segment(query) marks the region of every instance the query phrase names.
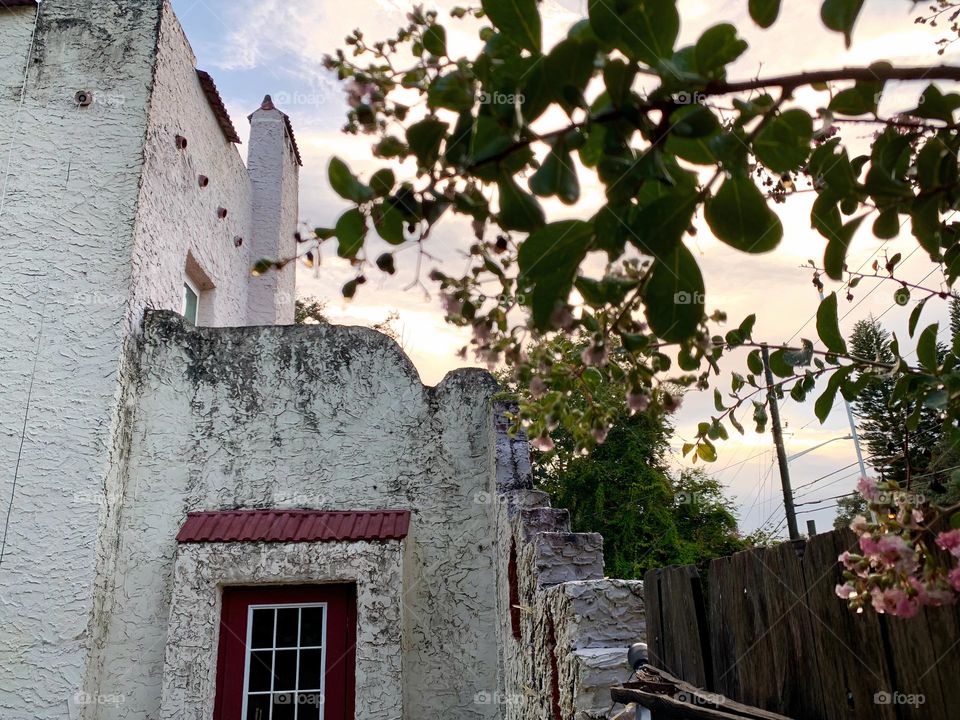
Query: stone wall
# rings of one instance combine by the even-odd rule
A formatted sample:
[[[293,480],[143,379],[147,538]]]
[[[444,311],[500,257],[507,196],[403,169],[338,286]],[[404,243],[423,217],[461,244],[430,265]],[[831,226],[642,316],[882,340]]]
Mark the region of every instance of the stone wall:
[[[592,533],[571,533],[569,512],[551,507],[548,494],[533,489],[526,437],[509,438],[506,414],[513,408],[501,402],[494,407],[493,421],[496,440],[497,573],[498,577],[498,636],[502,654],[503,684],[491,701],[499,704],[504,720],[582,720],[605,717],[611,708],[609,687],[627,680],[632,673],[626,660],[628,646],[646,639],[642,581],[604,579],[602,536]]]

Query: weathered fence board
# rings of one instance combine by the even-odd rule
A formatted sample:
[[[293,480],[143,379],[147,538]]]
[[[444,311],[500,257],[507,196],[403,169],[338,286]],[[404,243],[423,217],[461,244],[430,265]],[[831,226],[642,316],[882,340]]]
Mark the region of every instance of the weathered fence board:
[[[810,541],[757,549],[713,561],[703,579],[692,566],[666,568],[650,572],[645,579],[651,662],[690,683],[741,702],[802,720],[911,720],[915,719],[945,720],[959,716],[960,700],[960,611],[957,607],[931,608],[908,620],[879,616],[870,609],[859,615],[850,612],[833,590],[842,577],[836,556],[855,545],[856,538],[847,530],[817,536]]]

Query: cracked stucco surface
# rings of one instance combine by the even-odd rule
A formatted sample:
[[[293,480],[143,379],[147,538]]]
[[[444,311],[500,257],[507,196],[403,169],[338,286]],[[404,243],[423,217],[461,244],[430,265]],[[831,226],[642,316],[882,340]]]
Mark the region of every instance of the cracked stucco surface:
[[[404,718],[455,717],[467,720],[495,717],[496,707],[473,702],[478,692],[497,687],[491,504],[482,498],[490,477],[489,399],[497,388],[488,373],[471,370],[453,372],[436,388],[424,388],[409,361],[392,340],[368,329],[328,326],[214,329],[189,327],[171,312],[147,314],[116,572],[117,582],[99,695],[125,694],[125,703],[102,708],[97,718],[143,718],[155,716],[160,700],[167,618],[173,595],[174,538],[187,513],[192,510],[290,506],[330,509],[410,509],[413,516],[404,558],[402,657]]]
[[[160,720],[208,720],[212,717],[215,695],[216,661],[223,586],[280,583],[311,583],[324,582],[355,583],[357,588],[356,717],[401,720],[403,695],[401,667],[403,560],[404,549],[401,541],[383,542],[315,543],[208,543],[180,545],[176,557],[163,682]]]

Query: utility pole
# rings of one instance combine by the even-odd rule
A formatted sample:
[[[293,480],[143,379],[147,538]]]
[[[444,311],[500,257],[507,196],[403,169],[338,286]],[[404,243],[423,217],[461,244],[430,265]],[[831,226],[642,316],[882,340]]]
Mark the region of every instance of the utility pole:
[[[781,422],[774,384],[774,380],[769,361],[769,351],[765,342],[761,347],[762,358],[768,391],[767,395],[770,411],[772,432],[776,448],[784,500],[784,506],[787,520],[790,539],[795,540],[800,538],[795,511],[793,494],[789,474],[789,469],[783,441]]]

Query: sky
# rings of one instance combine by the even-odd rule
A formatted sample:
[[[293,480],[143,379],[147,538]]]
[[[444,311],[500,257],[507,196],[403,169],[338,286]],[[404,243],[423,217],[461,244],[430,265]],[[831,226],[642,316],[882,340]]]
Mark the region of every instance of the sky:
[[[330,190],[325,174],[330,157],[337,154],[362,176],[381,166],[370,154],[371,138],[340,133],[347,107],[337,81],[321,65],[323,55],[344,46],[343,38],[356,27],[370,40],[389,37],[403,24],[411,5],[391,0],[353,0],[349,3],[314,0],[172,0],[198,59],[198,67],[212,73],[244,141],[249,127],[242,121],[268,94],[291,117],[303,158],[300,199],[301,218],[309,226],[330,226],[348,205]],[[954,47],[938,58],[935,43],[947,30],[916,24],[911,0],[870,0],[855,28],[853,47],[846,49],[841,35],[824,30],[818,18],[819,1],[786,0],[780,20],[766,32],[755,26],[747,15],[747,0],[679,0],[683,23],[679,45],[690,44],[712,23],[732,22],[751,47],[730,69],[730,79],[890,61],[902,65],[957,64],[960,50]],[[822,261],[825,240],[809,226],[811,196],[799,195],[776,208],[785,226],[785,239],[773,254],[747,257],[714,240],[701,218],[696,223],[700,232],[687,242],[704,269],[708,310],[726,310],[732,324],[752,313],[758,314],[754,336],[773,343],[817,338],[812,320],[819,301],[808,270],[799,267],[810,259]],[[396,331],[427,385],[437,384],[447,372],[465,363],[455,354],[469,339],[464,331],[445,324],[437,295],[418,286],[413,262],[400,263],[396,277],[374,276],[351,303],[341,300],[340,287],[355,274],[346,263],[327,253],[319,270],[298,269],[298,295],[326,300],[329,318],[335,323],[372,325],[397,312]],[[851,492],[859,475],[845,407],[839,401],[823,426],[815,419],[812,400],[800,405],[788,399],[781,406],[788,457],[811,451],[789,462],[802,530],[811,518],[820,530],[829,529],[836,509],[832,497]],[[775,526],[783,519],[780,483],[771,437],[748,430],[720,446],[719,461],[704,468],[723,482],[737,507],[741,527],[746,533],[768,522]],[[872,314],[901,339],[901,347],[913,348],[905,327],[912,307],[893,303],[893,284],[864,282],[854,292],[854,301],[840,300],[841,329],[847,336],[856,321]],[[906,227],[898,238],[884,244],[871,236],[867,222],[848,252],[848,267],[868,270],[874,258],[903,253],[902,277],[921,283],[932,267]],[[421,272],[424,277],[434,265],[460,267],[473,236],[467,222],[446,218],[434,231],[429,250],[436,259]],[[678,449],[714,411],[711,393],[689,392],[676,416],[670,463],[678,468],[688,465]],[[586,0],[546,0],[541,3],[546,47],[552,45],[586,14]],[[456,2],[440,0],[424,5],[438,10],[448,30],[449,46],[468,56],[480,47],[474,27],[446,17]],[[882,115],[912,108],[927,83],[889,83],[880,102]],[[603,191],[582,173],[583,197],[574,212],[588,218],[601,200]],[[869,144],[873,127],[845,128],[843,140],[857,152]],[[946,338],[946,304],[928,303],[922,323],[940,321],[942,338]],[[828,93],[798,90],[797,101],[812,111],[828,103]],[[549,218],[562,211],[570,215],[571,209],[546,203]],[[940,278],[936,272],[926,282],[937,284]]]

